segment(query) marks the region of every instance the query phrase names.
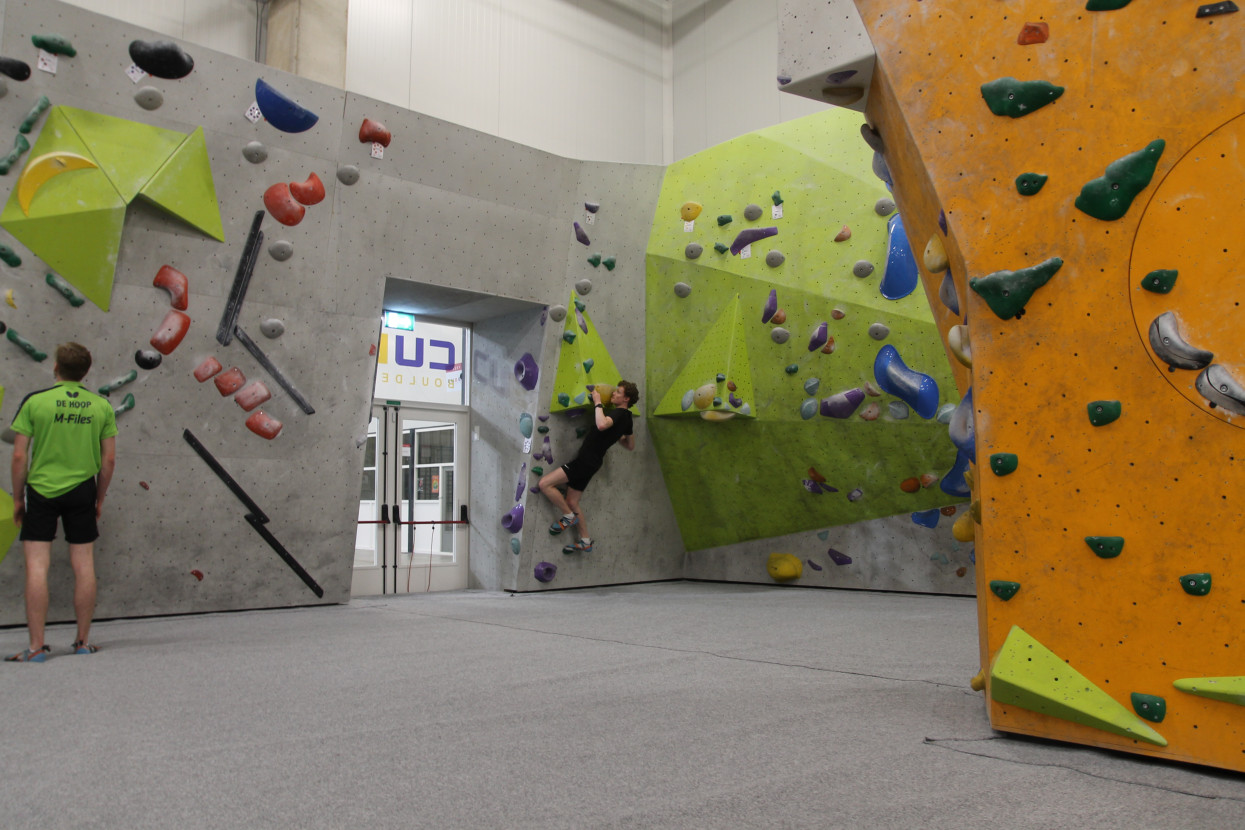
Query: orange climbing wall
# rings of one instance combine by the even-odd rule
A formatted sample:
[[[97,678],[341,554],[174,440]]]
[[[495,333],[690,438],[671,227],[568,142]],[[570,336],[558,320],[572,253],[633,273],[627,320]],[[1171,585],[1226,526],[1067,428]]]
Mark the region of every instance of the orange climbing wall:
[[[988,701],[991,724],[1000,729],[1245,771],[1245,706],[1188,694],[1172,685],[1178,678],[1245,677],[1245,555],[1245,416],[1210,407],[1195,387],[1196,370],[1170,370],[1149,345],[1148,330],[1156,315],[1173,310],[1185,341],[1215,354],[1214,362],[1245,382],[1245,340],[1239,335],[1245,302],[1245,116],[1245,13],[1197,19],[1197,3],[1134,2],[1116,11],[1088,11],[1080,1],[856,0],[879,56],[866,115],[880,133],[914,249],[920,251],[946,211],[950,265],[971,333],[973,368],[956,376],[974,391],[977,458],[974,498],[981,503],[976,542],[981,654],[986,669],[1013,626],[1019,626],[1129,711],[1133,692],[1165,699],[1166,718],[1148,724],[1168,742],[1161,747],[1049,715]],[[1073,205],[1084,184],[1103,175],[1108,164],[1159,139],[1167,143],[1152,180],[1118,221],[1096,220]],[[1034,265],[1056,255],[1064,267],[1032,296],[1021,319],[1000,320],[966,284],[967,279]],[[980,85],[1007,76],[1066,87],[1057,101],[1016,119],[990,113]],[[961,321],[937,299],[942,275],[922,273],[941,332]],[[1086,407],[1095,400],[1120,401],[1122,417],[1102,427],[1091,426]],[[1177,269],[1176,287],[1163,296],[1139,288],[1154,269]],[[1084,541],[1087,536],[1123,536],[1122,554],[1100,559]],[[1037,195],[1020,196],[1013,180],[1026,171],[1050,176]],[[1022,46],[1016,41],[1026,21],[1049,25],[1047,42]],[[991,453],[1016,453],[1018,470],[1001,478],[988,469]],[[1182,590],[1181,575],[1210,573],[1212,590],[1198,597]],[[1005,602],[986,587],[995,580],[1020,583],[1016,596]]]

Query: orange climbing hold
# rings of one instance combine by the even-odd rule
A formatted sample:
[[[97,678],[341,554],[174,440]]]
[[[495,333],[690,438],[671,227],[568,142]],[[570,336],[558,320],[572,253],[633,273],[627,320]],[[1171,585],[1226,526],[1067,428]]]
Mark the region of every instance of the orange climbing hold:
[[[316,173],[312,172],[304,182],[300,183],[293,182],[289,183],[290,192],[294,199],[303,205],[310,206],[317,204],[325,199],[326,193],[323,183]]]
[[[1025,23],[1022,28],[1017,40],[1019,45],[1028,45],[1042,43],[1046,42],[1049,37],[1049,25],[1045,22],[1038,22],[1036,23]]]
[[[366,117],[363,121],[359,131],[359,141],[362,143],[374,143],[379,144],[383,147],[388,147],[391,141],[391,132],[387,129],[383,123],[375,121]]]
[[[248,417],[245,423],[249,430],[263,438],[271,440],[279,434],[283,426],[281,422],[269,416],[260,409]]]
[[[170,310],[166,315],[160,327],[150,339],[150,345],[163,355],[168,356],[180,344],[191,324],[191,318],[183,312],[176,310]]]
[[[183,311],[188,309],[188,279],[182,272],[166,264],[161,267],[153,281],[153,286],[167,290],[170,295],[170,303],[173,308]]]
[[[834,242],[842,242],[851,238],[852,233],[848,225],[844,225],[842,229],[834,238]]]
[[[295,200],[288,183],[282,182],[273,185],[266,190],[263,197],[264,206],[272,216],[280,223],[289,226],[294,226],[300,223],[304,217],[306,210],[304,206]]]
[[[902,481],[899,486],[902,491],[908,493],[917,493],[921,487],[921,483],[919,479],[915,477],[911,477]]]
[[[775,325],[781,325],[786,321],[787,317],[785,310],[780,308],[774,313],[769,322]]]

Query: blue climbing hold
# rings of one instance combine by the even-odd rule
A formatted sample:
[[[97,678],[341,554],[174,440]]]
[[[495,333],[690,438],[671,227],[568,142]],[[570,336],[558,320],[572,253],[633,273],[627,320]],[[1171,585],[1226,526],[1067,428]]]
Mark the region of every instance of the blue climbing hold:
[[[924,527],[931,528],[936,528],[939,522],[941,513],[938,508],[928,509],[928,510],[913,512],[911,515],[913,522]]]
[[[274,88],[262,79],[258,78],[255,85],[256,103],[264,117],[274,128],[289,133],[301,133],[311,128],[317,123],[319,116],[296,103]]]
[[[971,490],[965,478],[970,461],[967,455],[959,450],[952,468],[945,474],[940,482],[940,489],[949,495],[960,498],[968,498],[971,494]]]
[[[908,368],[903,362],[894,346],[888,344],[882,347],[875,358],[874,369],[875,379],[882,390],[899,398],[911,407],[922,418],[927,420],[933,418],[938,411],[939,391],[936,381],[930,376]]]
[[[919,274],[914,256],[906,235],[901,214],[895,213],[888,221],[888,256],[879,290],[883,297],[890,300],[897,300],[907,296],[913,292],[919,283]]]

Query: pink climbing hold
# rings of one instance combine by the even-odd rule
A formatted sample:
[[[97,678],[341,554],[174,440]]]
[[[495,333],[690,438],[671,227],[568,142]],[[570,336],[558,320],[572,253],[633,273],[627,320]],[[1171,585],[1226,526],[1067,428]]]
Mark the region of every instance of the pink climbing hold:
[[[260,409],[248,417],[245,423],[247,428],[254,433],[268,440],[275,438],[283,428],[283,424],[278,420],[269,416]]]
[[[289,226],[294,226],[300,223],[304,217],[306,210],[304,206],[295,200],[288,183],[280,182],[269,187],[264,193],[263,200],[266,209],[280,223]]]
[[[188,279],[182,272],[166,264],[161,267],[153,281],[154,286],[169,291],[171,305],[174,309],[185,311],[188,307]]]
[[[306,180],[300,183],[294,182],[289,183],[289,190],[294,199],[299,203],[306,206],[311,206],[323,201],[326,196],[326,191],[322,181],[315,172],[312,172]]]
[[[249,412],[272,397],[271,392],[263,382],[257,380],[248,384],[235,394],[235,402],[245,411]]]
[[[221,372],[223,365],[213,356],[209,356],[200,363],[193,373],[197,381],[201,383]]]
[[[246,382],[246,378],[242,372],[238,367],[234,366],[215,377],[214,382],[221,396],[228,396],[233,394],[239,390]]]
[[[170,310],[166,315],[159,328],[152,337],[150,341],[151,346],[162,354],[166,356],[176,349],[183,339],[191,324],[191,318],[183,312],[176,310]]]

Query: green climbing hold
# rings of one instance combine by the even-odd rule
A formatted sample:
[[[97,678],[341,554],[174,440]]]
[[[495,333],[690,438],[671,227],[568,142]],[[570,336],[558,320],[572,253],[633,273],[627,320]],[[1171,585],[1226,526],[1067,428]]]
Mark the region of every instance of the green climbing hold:
[[[1085,8],[1088,11],[1104,11],[1117,10],[1126,6],[1132,1],[1130,0],[1087,0]]]
[[[716,373],[716,382],[720,383],[726,380],[726,375],[722,373]]]
[[[544,470],[543,467],[537,465],[530,468],[532,469],[529,471],[534,475],[540,476],[544,474]]]
[[[1185,592],[1192,596],[1204,596],[1210,593],[1212,585],[1212,578],[1210,573],[1192,573],[1180,576],[1180,583]]]
[[[1087,536],[1084,541],[1099,558],[1108,559],[1118,557],[1122,551],[1125,541],[1123,537],[1113,536]]]
[[[1035,195],[1042,189],[1048,178],[1046,175],[1034,173],[1023,173],[1015,179],[1015,185],[1017,190],[1021,195],[1028,196]]]
[[[1018,466],[1018,455],[1011,453],[995,453],[990,456],[990,466],[992,471],[998,476],[1004,476],[1008,475],[1016,470]]]
[[[610,256],[603,259],[602,263],[608,271],[613,271],[616,265],[616,257]]]
[[[586,304],[581,300],[575,297],[574,302],[576,309],[582,313],[586,308]]]
[[[564,407],[568,407],[570,403],[570,398],[569,394],[563,392],[557,395],[557,399],[560,405]]]
[[[521,549],[521,544],[520,539],[516,536],[512,536],[510,542],[510,546],[513,554],[518,555]]]
[[[587,433],[587,427],[577,427],[576,430],[576,439],[582,439]]]
[[[577,335],[574,331],[568,329],[563,332],[562,338],[566,343],[570,344],[574,343]]]
[[[594,254],[587,258],[587,261],[594,267],[598,267],[602,261],[601,254]]]
[[[584,404],[587,400],[587,396],[585,392],[580,392],[573,397],[573,401],[578,405]]]
[[[128,411],[134,408],[136,403],[134,395],[131,393],[127,393],[120,405],[114,409],[114,414],[118,415]]]
[[[586,359],[582,362],[582,366],[586,374],[590,372],[594,364],[594,360],[590,358]]]
[[[19,132],[16,136],[14,143],[14,148],[7,155],[0,159],[0,175],[6,175],[14,164],[15,165],[22,155],[30,149],[30,142]]]
[[[19,267],[22,261],[18,255],[8,246],[4,245],[0,245],[0,260],[11,267]]]
[[[1141,287],[1148,291],[1159,294],[1166,294],[1172,291],[1178,275],[1178,271],[1174,269],[1158,269],[1147,274],[1141,283]]]
[[[26,352],[29,357],[38,362],[42,362],[47,358],[47,354],[40,350],[27,340],[20,335],[13,328],[9,328],[5,335],[8,340],[12,342]]]
[[[105,396],[110,396],[112,392],[127,384],[137,380],[137,370],[131,370],[128,374],[114,379],[98,389],[98,393]]]
[[[714,250],[721,254],[727,253],[729,251],[729,247],[723,243],[718,242],[714,244]]]
[[[791,364],[785,367],[785,372],[790,375],[796,374],[799,370],[798,364]]]
[[[525,412],[520,415],[519,422],[520,433],[526,438],[530,438],[532,434],[533,424],[532,416]],[[102,394],[107,394],[102,387],[99,391]]]
[[[1127,155],[1109,164],[1103,177],[1087,182],[1074,204],[1081,211],[1095,218],[1105,221],[1117,220],[1125,215],[1135,197],[1149,185],[1165,146],[1164,140],[1158,138],[1143,149]]]
[[[547,434],[549,431],[549,427],[543,424],[537,427],[537,432],[541,434]]]
[[[776,206],[783,204],[783,200],[779,191],[776,190],[771,197],[773,204]]]
[[[1064,91],[1064,87],[1058,86],[1045,81],[1021,81],[1011,77],[1005,77],[983,84],[980,89],[981,93],[992,113],[1017,118],[1024,116],[1058,99]]]
[[[1158,724],[1164,720],[1166,713],[1166,703],[1164,698],[1159,696],[1133,692],[1130,697],[1134,710],[1140,717]]]
[[[23,134],[29,134],[32,130],[40,115],[50,107],[50,100],[46,95],[42,95],[23,120],[19,126],[19,132]]]
[[[69,40],[61,35],[49,34],[45,35],[33,35],[31,39],[33,44],[38,48],[52,54],[63,55],[67,57],[75,57],[77,53]]]
[[[993,312],[1001,319],[1020,318],[1024,312],[1024,307],[1036,290],[1046,284],[1062,266],[1063,260],[1057,256],[1036,265],[1014,271],[998,271],[984,277],[969,279],[969,286],[985,300]]]
[[[719,227],[727,225],[733,221],[733,216],[729,214],[724,214],[717,217],[717,223]]]
[[[990,591],[1003,601],[1007,601],[1014,597],[1020,589],[1021,585],[1016,582],[997,580],[992,580],[989,584]]]
[[[1118,401],[1099,400],[1090,402],[1087,406],[1089,421],[1095,427],[1103,426],[1112,423],[1120,417],[1122,410],[1122,404]]]
[[[85,297],[80,294],[65,280],[56,274],[49,272],[46,276],[46,280],[47,284],[55,289],[75,308],[84,305],[86,301]]]

